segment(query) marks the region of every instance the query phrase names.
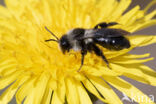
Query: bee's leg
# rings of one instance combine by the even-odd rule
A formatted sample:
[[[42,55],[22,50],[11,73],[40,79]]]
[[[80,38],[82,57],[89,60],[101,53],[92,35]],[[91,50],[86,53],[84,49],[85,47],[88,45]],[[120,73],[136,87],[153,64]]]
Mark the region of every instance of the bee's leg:
[[[94,44],[92,45],[92,49],[98,57],[99,55],[107,65],[107,67],[111,69],[109,65],[109,63],[103,53],[102,50],[98,49],[100,48],[98,47]]]
[[[81,64],[78,70],[78,73],[80,71],[84,63],[84,58],[87,52],[88,51],[83,51],[82,49],[81,54]]]
[[[98,27],[105,28],[109,27],[110,26],[117,25],[119,23],[115,22],[111,22],[109,23],[104,22],[97,24],[94,28],[94,29],[98,29]]]

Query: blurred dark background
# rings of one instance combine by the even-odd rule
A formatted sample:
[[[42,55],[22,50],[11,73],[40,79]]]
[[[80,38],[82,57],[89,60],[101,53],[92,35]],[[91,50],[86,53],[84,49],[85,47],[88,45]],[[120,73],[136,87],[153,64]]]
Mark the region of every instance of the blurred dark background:
[[[156,45],[156,44],[152,44],[152,45],[144,47],[141,47],[133,50],[131,53],[136,54],[138,54],[151,53],[151,57],[154,57],[155,59],[152,61],[145,63],[145,64],[154,69],[155,69],[156,72]],[[142,91],[149,96],[149,95],[153,95],[155,99],[155,103],[156,101],[156,87],[150,86],[151,85],[146,85],[130,79],[128,78],[123,77],[123,79],[124,79],[131,83],[141,90]],[[130,5],[129,9],[133,8],[136,5],[140,5],[142,9],[149,3],[153,0],[132,0],[132,4]],[[136,34],[147,34],[156,35],[156,25],[154,26],[152,26],[147,28],[140,31],[137,31]],[[114,89],[120,97],[121,98],[123,98],[123,94],[117,90],[115,89]],[[124,104],[136,104],[138,103],[133,103],[128,101],[124,101]],[[154,5],[149,11],[149,12],[153,10],[156,10],[156,5]],[[9,104],[16,104],[16,102],[14,98]],[[97,100],[96,104],[103,104],[102,102],[98,101]],[[0,4],[3,4],[4,6],[4,1],[2,0],[0,0]]]

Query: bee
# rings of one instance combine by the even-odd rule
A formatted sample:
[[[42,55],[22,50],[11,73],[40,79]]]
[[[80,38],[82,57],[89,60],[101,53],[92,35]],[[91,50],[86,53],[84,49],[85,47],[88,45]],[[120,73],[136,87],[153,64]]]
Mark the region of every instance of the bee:
[[[85,55],[89,52],[94,52],[97,56],[101,57],[106,64],[109,69],[109,63],[103,52],[97,45],[99,45],[109,50],[119,51],[130,47],[130,41],[123,35],[127,35],[131,33],[121,29],[111,28],[108,27],[113,26],[119,24],[115,22],[105,23],[107,22],[103,22],[98,24],[93,28],[89,29],[79,28],[75,28],[70,30],[60,38],[60,39],[56,36],[46,27],[44,28],[49,32],[50,32],[55,39],[51,39],[45,40],[46,42],[53,41],[57,42],[58,43],[60,48],[64,55],[67,52],[71,51],[69,50],[80,51],[81,53],[81,64],[78,70],[78,72],[80,71],[84,63]]]

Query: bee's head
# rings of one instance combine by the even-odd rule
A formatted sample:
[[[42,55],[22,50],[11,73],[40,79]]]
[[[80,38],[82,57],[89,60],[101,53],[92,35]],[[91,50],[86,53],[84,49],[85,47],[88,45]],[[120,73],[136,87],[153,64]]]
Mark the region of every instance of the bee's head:
[[[45,29],[50,33],[51,33],[52,36],[56,38],[57,39],[49,39],[44,41],[46,42],[50,41],[54,41],[58,43],[59,43],[60,48],[63,53],[65,53],[67,51],[68,53],[71,48],[71,46],[67,37],[67,35],[63,35],[60,39],[55,35],[54,36],[53,32],[51,32],[46,26]]]
[[[60,39],[59,41],[59,45],[61,49],[61,50],[63,53],[63,54],[67,51],[68,53],[71,48],[71,46],[67,37],[67,35],[63,35]]]

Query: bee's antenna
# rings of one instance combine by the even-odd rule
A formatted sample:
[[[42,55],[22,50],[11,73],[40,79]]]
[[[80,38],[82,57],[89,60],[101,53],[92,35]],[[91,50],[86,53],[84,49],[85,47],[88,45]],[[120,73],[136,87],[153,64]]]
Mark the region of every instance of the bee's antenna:
[[[45,29],[53,36],[57,39],[58,42],[59,40],[60,39],[56,36],[45,26]],[[53,40],[48,39],[50,40],[48,41],[57,41],[52,39]]]
[[[59,43],[59,41],[54,39],[47,39],[49,40],[45,40],[45,42],[54,41],[58,43]]]

